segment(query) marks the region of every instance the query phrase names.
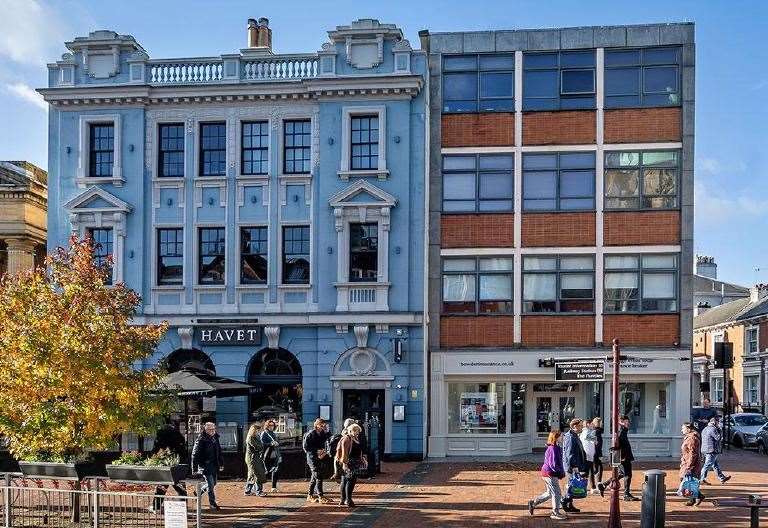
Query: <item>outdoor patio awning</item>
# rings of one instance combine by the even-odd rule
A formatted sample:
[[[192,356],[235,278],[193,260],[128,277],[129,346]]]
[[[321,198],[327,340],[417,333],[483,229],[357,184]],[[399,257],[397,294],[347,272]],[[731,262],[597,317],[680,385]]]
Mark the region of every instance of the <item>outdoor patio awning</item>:
[[[233,379],[217,376],[206,371],[183,369],[169,374],[162,379],[161,385],[171,390],[178,391],[179,396],[185,397],[198,396],[216,396],[223,397],[248,395],[253,386]]]

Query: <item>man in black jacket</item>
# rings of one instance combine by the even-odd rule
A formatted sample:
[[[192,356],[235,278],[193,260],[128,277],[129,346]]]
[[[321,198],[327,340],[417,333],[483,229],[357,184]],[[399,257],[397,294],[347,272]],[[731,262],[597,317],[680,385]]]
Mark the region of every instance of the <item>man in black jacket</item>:
[[[307,498],[307,502],[327,503],[332,502],[323,496],[323,481],[321,475],[321,460],[325,459],[328,455],[327,450],[327,443],[329,439],[329,435],[326,428],[326,423],[322,418],[317,418],[314,422],[313,429],[308,432],[304,435],[302,447],[306,455],[307,463],[311,473],[311,478]]]
[[[573,418],[569,424],[569,429],[563,436],[562,444],[563,456],[563,467],[566,474],[566,491],[561,501],[564,512],[577,513],[581,510],[574,506],[569,483],[574,474],[586,474],[586,455],[579,436],[583,428],[583,423],[581,419]]]
[[[628,415],[621,415],[619,421],[619,426],[618,449],[620,460],[620,465],[619,478],[624,477],[624,501],[639,501],[639,499],[631,494],[632,468],[632,462],[634,458],[631,445],[628,439],[628,430],[630,423]],[[602,497],[603,493],[613,481],[615,479],[612,478],[598,484],[598,488]]]
[[[217,482],[219,469],[223,467],[223,459],[219,440],[219,436],[216,432],[216,428],[215,424],[211,422],[204,423],[204,428],[198,437],[194,445],[192,453],[192,467],[193,473],[202,473],[206,481],[201,489],[201,493],[207,491],[211,509],[218,510],[220,509],[216,501],[215,493],[214,489]]]

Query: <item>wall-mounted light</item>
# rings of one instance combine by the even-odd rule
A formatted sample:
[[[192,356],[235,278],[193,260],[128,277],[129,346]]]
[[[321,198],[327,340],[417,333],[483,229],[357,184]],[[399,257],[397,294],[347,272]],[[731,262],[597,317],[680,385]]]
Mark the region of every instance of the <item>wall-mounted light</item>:
[[[256,195],[252,195],[250,199],[251,203],[256,204],[258,200]]]
[[[170,206],[173,204],[173,200],[172,198],[168,198],[167,201],[167,205]]]
[[[333,254],[333,248],[329,246],[327,249],[327,253],[329,254]]]
[[[394,139],[393,137],[395,143],[400,143],[401,139],[400,136],[396,135],[395,137],[394,135]]]
[[[214,206],[215,201],[213,197],[210,197],[208,200],[208,204],[212,206],[213,204]]]
[[[66,149],[66,153],[69,154],[71,153],[71,146],[67,146]]]
[[[395,251],[396,254],[401,254],[401,248],[400,246],[396,246]]]
[[[299,196],[296,194],[293,195],[293,200],[295,203],[299,201]]]
[[[135,148],[134,145],[135,144],[129,144],[129,151],[132,152],[133,152]]]
[[[129,253],[129,258],[132,259],[134,258],[134,250],[130,250]]]
[[[333,137],[329,137],[328,139],[328,143],[329,145],[333,145],[334,143],[334,139]]]

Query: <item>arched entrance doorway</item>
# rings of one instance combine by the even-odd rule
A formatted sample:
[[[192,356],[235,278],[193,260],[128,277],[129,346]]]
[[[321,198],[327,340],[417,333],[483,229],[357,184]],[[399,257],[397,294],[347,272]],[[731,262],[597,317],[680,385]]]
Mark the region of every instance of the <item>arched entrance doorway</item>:
[[[257,353],[252,359],[248,367],[247,382],[255,387],[251,394],[249,404],[249,419],[254,420],[263,420],[267,418],[282,417],[301,422],[302,388],[302,370],[299,360],[289,351],[282,348],[265,348]]]
[[[206,353],[198,349],[177,349],[170,354],[163,360],[166,369],[169,373],[176,372],[183,369],[200,370],[215,374],[216,372],[214,363]]]

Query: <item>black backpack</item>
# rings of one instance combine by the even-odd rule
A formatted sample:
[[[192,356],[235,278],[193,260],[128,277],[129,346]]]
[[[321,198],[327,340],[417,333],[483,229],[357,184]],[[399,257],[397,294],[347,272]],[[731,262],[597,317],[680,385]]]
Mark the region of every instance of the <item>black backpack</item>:
[[[342,437],[341,433],[337,433],[332,436],[329,441],[328,444],[329,453],[331,457],[335,457],[338,445]]]

